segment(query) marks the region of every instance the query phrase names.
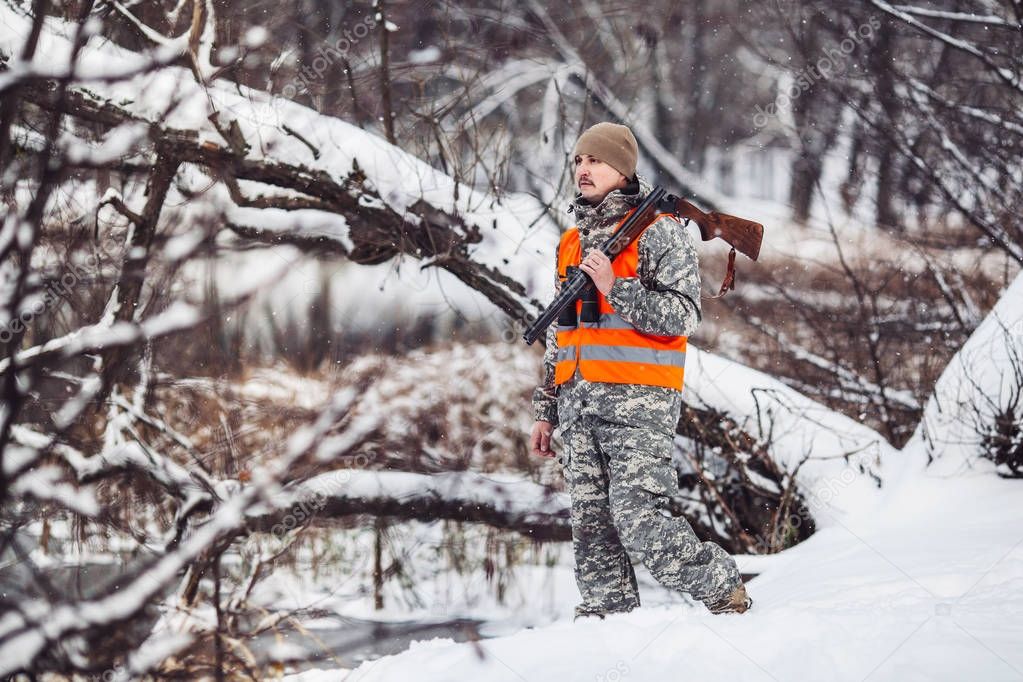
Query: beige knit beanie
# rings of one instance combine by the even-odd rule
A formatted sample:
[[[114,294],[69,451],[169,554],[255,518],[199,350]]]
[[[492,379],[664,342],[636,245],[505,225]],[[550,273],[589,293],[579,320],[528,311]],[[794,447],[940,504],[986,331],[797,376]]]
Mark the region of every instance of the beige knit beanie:
[[[635,175],[638,156],[638,144],[632,132],[627,126],[608,122],[601,122],[584,131],[577,141],[573,154],[573,160],[576,155],[588,154],[608,164],[630,179]]]

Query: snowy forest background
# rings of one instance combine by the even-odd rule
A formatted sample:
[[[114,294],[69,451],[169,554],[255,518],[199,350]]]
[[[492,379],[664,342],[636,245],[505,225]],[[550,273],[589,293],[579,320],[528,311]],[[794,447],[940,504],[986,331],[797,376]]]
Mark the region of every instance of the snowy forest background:
[[[232,0],[0,1],[0,674],[17,679],[321,679],[624,679],[662,679],[664,669],[748,679],[898,677],[900,657],[939,651],[938,675],[1023,678],[1022,502],[1023,443],[1023,5],[1019,0],[686,2],[522,1],[236,2]],[[522,343],[522,328],[552,297],[554,253],[573,191],[568,156],[579,132],[602,119],[630,124],[640,142],[640,173],[699,205],[764,223],[766,240],[758,263],[739,257],[736,290],[703,303],[704,318],[686,359],[686,404],[673,457],[680,488],[675,511],[738,557],[758,609],[720,626],[684,596],[661,590],[639,566],[645,613],[570,628],[574,591],[567,498],[557,461],[529,457],[527,440],[543,348]],[[717,292],[728,248],[716,241],[699,244],[705,296]],[[631,643],[647,656],[665,643],[664,631],[679,636],[655,661],[619,651]],[[778,643],[798,642],[807,650],[785,656]]]

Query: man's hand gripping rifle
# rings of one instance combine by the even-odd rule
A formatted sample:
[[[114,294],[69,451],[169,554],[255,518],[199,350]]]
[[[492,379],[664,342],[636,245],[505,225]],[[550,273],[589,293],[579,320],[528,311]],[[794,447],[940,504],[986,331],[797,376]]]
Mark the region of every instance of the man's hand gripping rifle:
[[[705,213],[688,201],[667,193],[664,189],[658,186],[652,190],[617,231],[601,245],[600,250],[612,261],[627,247],[662,213],[670,213],[698,224],[704,242],[719,236],[732,246],[729,256],[727,274],[718,296],[722,295],[729,289],[734,289],[734,252],[738,250],[754,260],[758,258],[763,236],[763,226],[756,222],[716,212]],[[567,307],[572,307],[586,289],[594,285],[589,275],[579,269],[574,269],[562,284],[560,291],[553,301],[525,330],[523,338],[528,345],[532,344]]]

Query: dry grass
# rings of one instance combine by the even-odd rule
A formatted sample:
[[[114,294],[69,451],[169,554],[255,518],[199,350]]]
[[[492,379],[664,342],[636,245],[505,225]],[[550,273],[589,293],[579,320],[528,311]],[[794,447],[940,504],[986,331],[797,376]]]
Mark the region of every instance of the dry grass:
[[[979,259],[974,240],[960,231],[949,234],[930,233],[927,248],[917,242],[918,234],[903,238],[886,235],[882,247],[840,256],[837,248],[813,259],[774,251],[757,264],[741,260],[737,288],[719,300],[704,300],[704,321],[693,342],[776,377],[815,399],[873,427],[899,447],[909,438],[919,419],[920,411],[940,373],[986,313],[1018,269],[992,253]]]

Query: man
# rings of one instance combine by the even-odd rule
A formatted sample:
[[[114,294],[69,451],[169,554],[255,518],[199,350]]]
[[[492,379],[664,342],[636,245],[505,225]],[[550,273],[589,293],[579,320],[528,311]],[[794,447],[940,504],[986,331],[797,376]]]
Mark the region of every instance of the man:
[[[572,501],[571,515],[576,579],[583,601],[575,609],[575,617],[630,611],[641,604],[630,554],[640,559],[661,584],[699,599],[714,613],[745,612],[751,605],[734,560],[716,543],[699,541],[687,519],[669,514],[666,501],[679,490],[671,459],[676,428],[681,413],[685,343],[701,321],[700,284],[697,254],[688,232],[672,215],[661,216],[612,264],[598,248],[653,188],[636,173],[638,146],[629,127],[605,122],[591,127],[581,135],[574,149],[576,196],[571,207],[578,225],[564,234],[559,247],[558,284],[574,264],[591,277],[598,291],[599,319],[588,323],[585,314],[572,325],[551,326],[547,333],[543,383],[534,391],[533,404],[536,420],[530,439],[533,454],[553,457],[550,441],[554,426],[559,426],[567,449],[561,460]]]

